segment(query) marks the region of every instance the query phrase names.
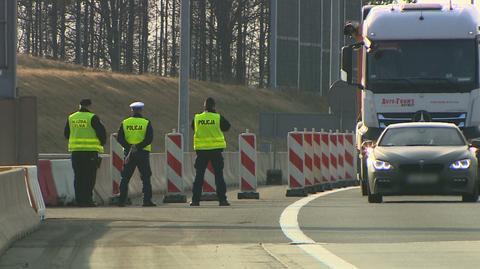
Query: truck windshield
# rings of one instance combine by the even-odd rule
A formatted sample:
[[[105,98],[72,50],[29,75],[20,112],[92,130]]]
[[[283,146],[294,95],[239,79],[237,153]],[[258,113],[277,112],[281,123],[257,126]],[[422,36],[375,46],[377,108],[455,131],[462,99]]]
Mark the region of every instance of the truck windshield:
[[[374,48],[367,55],[367,88],[377,93],[406,92],[467,92],[477,88],[477,71],[476,42],[472,40],[418,40],[412,41],[405,40],[401,41],[377,41]]]

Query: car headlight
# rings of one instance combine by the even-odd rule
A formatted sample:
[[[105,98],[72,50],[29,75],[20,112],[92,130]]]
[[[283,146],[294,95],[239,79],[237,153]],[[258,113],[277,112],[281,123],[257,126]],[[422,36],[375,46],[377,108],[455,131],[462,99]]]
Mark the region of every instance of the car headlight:
[[[468,169],[470,167],[471,161],[470,159],[464,159],[462,160],[458,160],[454,162],[450,165],[450,168],[454,170],[461,170]]]
[[[389,163],[385,161],[378,160],[374,160],[373,163],[374,168],[378,171],[386,171],[392,169],[392,165]]]

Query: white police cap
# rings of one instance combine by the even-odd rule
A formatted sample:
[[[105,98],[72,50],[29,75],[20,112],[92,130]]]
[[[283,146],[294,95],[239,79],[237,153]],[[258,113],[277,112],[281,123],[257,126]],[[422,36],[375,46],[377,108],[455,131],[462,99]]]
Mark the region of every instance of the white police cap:
[[[131,104],[130,103],[130,108],[134,109],[135,108],[139,109],[140,107],[140,109],[144,107],[145,106],[143,102],[135,102]]]

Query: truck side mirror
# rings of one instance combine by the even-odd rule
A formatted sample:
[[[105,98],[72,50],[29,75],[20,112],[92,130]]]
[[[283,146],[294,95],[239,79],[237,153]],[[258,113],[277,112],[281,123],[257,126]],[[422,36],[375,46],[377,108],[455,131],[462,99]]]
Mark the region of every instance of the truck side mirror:
[[[342,58],[341,75],[341,80],[351,85],[353,84],[353,80],[352,76],[353,72],[353,48],[350,46],[344,46],[342,49]]]

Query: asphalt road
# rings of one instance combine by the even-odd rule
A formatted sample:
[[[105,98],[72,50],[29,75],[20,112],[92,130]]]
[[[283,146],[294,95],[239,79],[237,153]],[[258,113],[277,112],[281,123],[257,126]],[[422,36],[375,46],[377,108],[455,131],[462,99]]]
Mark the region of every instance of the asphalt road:
[[[384,204],[369,204],[366,198],[361,198],[359,189],[355,189],[318,198],[302,208],[299,217],[299,222],[304,233],[318,243],[325,243],[325,247],[333,253],[359,268],[480,268],[480,203],[462,203],[460,197],[384,197]]]
[[[36,232],[17,242],[0,258],[0,268],[151,268],[329,268],[322,260],[307,253],[301,245],[292,244],[282,231],[279,220],[286,207],[300,199],[285,197],[285,187],[269,187],[260,189],[261,201],[231,200],[232,207],[220,207],[214,202],[204,202],[200,208],[190,208],[186,204],[162,205],[156,208],[144,208],[136,206],[124,208],[108,207],[92,208],[49,208],[48,218]],[[458,202],[460,198],[435,197],[431,198],[417,197],[386,198],[383,204],[368,204],[365,198],[360,196],[358,188],[321,196],[298,208],[298,226],[305,235],[318,243],[313,245],[326,249],[341,259],[358,268],[480,268],[480,262],[480,204],[466,204]]]

